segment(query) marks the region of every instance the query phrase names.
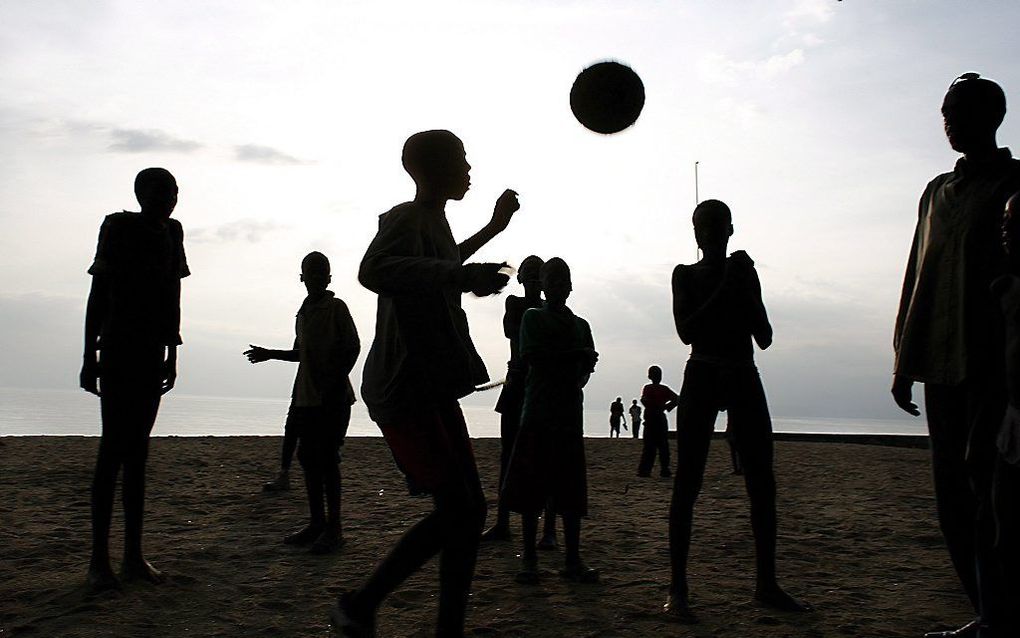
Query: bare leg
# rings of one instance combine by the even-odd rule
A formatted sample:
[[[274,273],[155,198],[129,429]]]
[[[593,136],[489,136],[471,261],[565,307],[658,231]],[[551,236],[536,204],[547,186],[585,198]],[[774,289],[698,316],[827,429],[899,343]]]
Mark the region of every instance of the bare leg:
[[[543,513],[543,529],[542,536],[537,545],[538,549],[545,550],[555,550],[558,546],[556,530],[556,515],[550,502],[547,503]]]
[[[145,580],[154,583],[163,582],[163,575],[144,559],[142,548],[142,536],[144,513],[146,477],[146,466],[150,433],[154,423],[159,404],[159,395],[154,396],[139,396],[133,399],[132,424],[137,430],[131,433],[125,451],[122,493],[125,516],[125,542],[122,572],[125,578]]]
[[[535,584],[539,581],[538,563],[536,547],[536,540],[538,528],[538,512],[529,512],[521,514],[522,524],[522,554],[521,569],[515,577],[515,581],[522,584]]]
[[[108,545],[109,530],[111,523],[116,481],[121,462],[120,453],[112,436],[104,433],[100,443],[92,485],[91,511],[92,527],[92,551],[87,577],[89,588],[95,591],[120,588],[120,584],[111,566]]]

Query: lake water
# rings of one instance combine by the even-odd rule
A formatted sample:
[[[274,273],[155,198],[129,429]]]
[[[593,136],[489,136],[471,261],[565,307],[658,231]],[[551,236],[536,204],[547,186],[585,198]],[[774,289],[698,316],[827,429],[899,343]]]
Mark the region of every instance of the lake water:
[[[281,435],[289,400],[192,396],[173,393],[164,398],[153,433],[157,436],[194,436]],[[72,435],[95,436],[100,432],[99,403],[97,398],[79,390],[0,388],[0,436],[45,435]],[[903,420],[798,418],[773,417],[773,425],[776,432],[802,433],[924,435],[926,431],[923,419]],[[488,406],[463,405],[471,436],[482,438],[499,436],[499,416]],[[349,436],[380,436],[379,430],[369,418],[363,404],[359,402],[353,408]],[[608,437],[608,413],[600,410],[585,410],[585,435],[591,437]],[[724,429],[726,415],[721,415],[716,428]],[[675,427],[675,419],[670,418],[671,427]]]

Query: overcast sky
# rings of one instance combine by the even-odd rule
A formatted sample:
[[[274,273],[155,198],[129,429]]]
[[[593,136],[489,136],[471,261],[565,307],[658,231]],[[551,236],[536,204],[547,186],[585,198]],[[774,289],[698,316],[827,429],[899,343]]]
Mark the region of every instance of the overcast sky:
[[[509,228],[475,259],[519,263],[528,253],[566,258],[574,272],[573,310],[590,321],[601,360],[587,392],[589,407],[636,395],[650,362],[664,366],[666,383],[679,388],[687,352],[672,328],[669,281],[674,264],[696,260],[690,216],[694,201],[693,162],[700,161],[700,196],[730,203],[736,231],[730,249],[746,249],[757,263],[777,339],[758,359],[774,415],[896,418],[889,396],[892,326],[919,195],[928,179],[951,168],[956,158],[942,135],[939,107],[947,85],[962,72],[975,71],[1001,82],[1012,104],[1020,87],[1020,4],[1013,2],[882,2],[807,0],[776,2],[488,2],[117,2],[0,2],[0,386],[75,388],[89,266],[102,216],[121,209],[136,210],[131,181],[140,168],[163,165],[176,175],[192,277],[184,281],[180,392],[220,396],[287,397],[294,368],[278,363],[253,368],[239,355],[249,343],[286,348],[293,338],[293,318],[305,292],[297,279],[302,255],[319,249],[332,259],[335,292],[349,303],[367,351],[373,333],[375,297],[356,282],[357,265],[383,212],[414,195],[398,159],[404,138],[420,129],[449,128],[464,140],[472,170],[472,190],[447,210],[458,240],[483,225],[503,188],[518,189],[523,207]],[[635,127],[613,137],[589,133],[574,120],[567,105],[571,81],[582,68],[607,57],[630,64],[644,80],[648,102]],[[494,379],[503,376],[508,349],[501,330],[502,299],[464,299],[475,341]],[[1000,134],[1001,146],[1016,142],[1018,116],[1009,113]],[[495,392],[468,399],[492,403]]]

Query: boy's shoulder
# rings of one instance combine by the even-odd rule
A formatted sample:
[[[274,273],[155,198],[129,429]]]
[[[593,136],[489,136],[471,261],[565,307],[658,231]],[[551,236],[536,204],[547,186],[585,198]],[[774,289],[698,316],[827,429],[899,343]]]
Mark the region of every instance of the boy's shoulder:
[[[398,204],[379,216],[380,226],[399,224],[403,225],[412,224],[418,225],[422,218],[423,207],[415,202],[411,201]]]

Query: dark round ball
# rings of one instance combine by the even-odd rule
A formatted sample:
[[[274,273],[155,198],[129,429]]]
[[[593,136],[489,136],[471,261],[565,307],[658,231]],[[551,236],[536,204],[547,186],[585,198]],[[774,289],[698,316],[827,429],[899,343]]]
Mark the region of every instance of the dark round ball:
[[[570,93],[570,107],[577,120],[588,129],[597,133],[610,134],[624,130],[636,121],[644,105],[645,95],[643,83],[637,74],[629,67],[617,62],[607,61],[597,63],[585,69],[577,76]]]

